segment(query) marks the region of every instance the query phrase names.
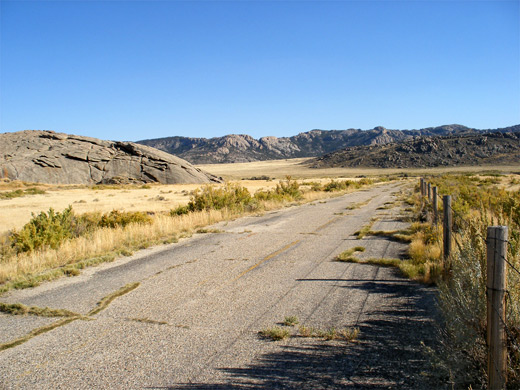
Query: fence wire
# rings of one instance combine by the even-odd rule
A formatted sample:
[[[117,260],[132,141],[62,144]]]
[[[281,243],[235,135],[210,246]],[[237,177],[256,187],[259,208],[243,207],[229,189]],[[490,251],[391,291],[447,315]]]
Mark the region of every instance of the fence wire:
[[[520,353],[520,328],[517,327],[513,328],[506,323],[505,319],[499,311],[499,310],[491,301],[491,306],[498,316],[507,336],[507,346],[510,352],[518,354]],[[483,235],[479,230],[473,227],[471,223],[465,220],[463,216],[456,211],[451,204],[449,205],[454,221],[456,217],[458,227],[462,227],[462,231],[458,231],[459,234],[466,230],[473,232],[478,237],[483,240],[487,248],[488,238]],[[510,270],[520,277],[520,270],[505,256],[497,250],[496,244],[494,248],[495,255],[503,259],[508,266]],[[514,317],[519,318],[519,313],[514,313],[515,306],[512,301],[510,291],[506,289],[504,292],[505,294],[505,300],[504,305],[509,300],[509,304],[505,306]],[[508,248],[512,254],[517,253],[517,248],[514,248],[510,240],[494,239],[506,243],[506,254]],[[463,249],[463,245],[459,239],[458,234],[453,234],[452,237],[461,252]],[[433,200],[426,193],[421,196],[426,198],[428,201],[433,203]],[[443,216],[439,215],[438,210],[433,210],[437,215],[437,221],[442,220]],[[442,202],[444,207],[443,196],[437,190],[437,196]],[[488,294],[489,287],[486,287],[486,294]],[[495,363],[495,369],[497,369],[496,362]]]
[[[454,209],[452,205],[449,205],[451,211],[453,216],[457,217],[458,221],[462,221],[466,226],[467,230],[471,230],[471,224],[467,221]],[[520,276],[520,270],[513,264],[504,256],[500,254],[500,256],[509,266],[513,270]],[[503,240],[501,241],[506,242],[512,253],[515,249],[509,240]],[[487,243],[487,238],[477,231],[475,233],[485,242]],[[453,236],[456,242],[460,249],[462,245],[458,241],[456,236]],[[437,195],[442,201],[443,197],[437,191]],[[499,253],[495,251],[498,256]]]

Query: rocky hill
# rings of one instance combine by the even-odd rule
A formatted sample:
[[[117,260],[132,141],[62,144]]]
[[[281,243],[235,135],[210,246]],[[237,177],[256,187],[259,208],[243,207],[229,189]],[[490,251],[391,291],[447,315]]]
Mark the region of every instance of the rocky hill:
[[[453,136],[433,137],[429,136],[419,137],[399,143],[393,143],[382,145],[359,146],[346,148],[312,160],[306,164],[313,168],[344,167],[400,168],[420,168],[450,166],[501,165],[511,165],[520,164],[520,131],[518,132],[499,132]]]
[[[130,142],[113,142],[87,137],[56,133],[52,131],[27,130],[18,132],[0,134],[0,177],[15,180],[61,184],[124,183],[209,183],[220,179],[199,169],[182,159],[150,147]]]
[[[305,157],[315,157],[348,147],[366,145],[378,145],[408,140],[418,136],[441,136],[479,133],[482,131],[459,125],[448,125],[438,127],[426,128],[418,130],[389,130],[383,127],[377,127],[371,130],[350,129],[346,130],[314,130],[289,137],[266,137],[255,139],[248,135],[230,135],[208,139],[204,138],[170,137],[137,141],[141,144],[151,146],[169,153],[176,155],[193,163],[201,164],[208,163],[229,163]],[[520,131],[520,125],[491,131],[502,132]]]

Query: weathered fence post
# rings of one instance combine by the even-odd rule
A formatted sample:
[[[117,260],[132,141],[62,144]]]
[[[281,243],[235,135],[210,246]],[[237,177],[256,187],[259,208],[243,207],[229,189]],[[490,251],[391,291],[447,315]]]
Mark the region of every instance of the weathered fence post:
[[[432,200],[432,187],[430,182],[429,184],[428,182],[427,187],[428,198],[431,203]]]
[[[438,223],[438,199],[437,188],[435,185],[432,189],[433,205],[433,220],[435,227]]]
[[[444,195],[443,198],[443,209],[444,214],[443,227],[443,257],[445,262],[448,261],[451,251],[452,222],[451,196],[452,195]]]
[[[505,301],[506,279],[506,263],[508,230],[508,226],[493,226],[487,228],[487,333],[488,355],[488,390],[504,390],[507,377],[507,356],[505,322]]]
[[[424,178],[420,178],[420,186],[421,196],[424,196]]]

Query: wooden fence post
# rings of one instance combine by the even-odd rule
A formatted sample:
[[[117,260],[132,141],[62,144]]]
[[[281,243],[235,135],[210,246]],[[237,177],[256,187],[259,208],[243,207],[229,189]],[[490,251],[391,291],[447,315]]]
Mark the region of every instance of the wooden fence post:
[[[424,178],[420,178],[420,186],[421,196],[424,196]]]
[[[507,377],[507,355],[505,321],[505,301],[506,279],[506,263],[508,230],[508,226],[493,226],[487,228],[487,334],[488,356],[488,390],[504,390]]]
[[[451,195],[444,195],[443,198],[444,219],[443,222],[443,250],[444,248],[443,255],[444,261],[447,262],[451,253],[451,247],[452,225],[452,218],[451,199]]]
[[[435,185],[432,189],[433,205],[433,220],[435,227],[438,223],[438,199],[437,188]]]
[[[432,200],[432,188],[431,183],[427,183],[427,188],[428,198],[431,203]]]

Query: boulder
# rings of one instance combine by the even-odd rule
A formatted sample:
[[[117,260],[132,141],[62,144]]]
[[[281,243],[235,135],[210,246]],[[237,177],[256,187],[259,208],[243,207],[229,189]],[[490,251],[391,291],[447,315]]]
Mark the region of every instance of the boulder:
[[[18,132],[0,134],[0,178],[8,178],[12,180],[58,184],[130,183],[161,183],[165,184],[186,183],[201,183],[220,182],[221,179],[199,169],[182,159],[151,147],[130,142],[120,142],[106,141],[93,138],[38,130],[27,130]]]

